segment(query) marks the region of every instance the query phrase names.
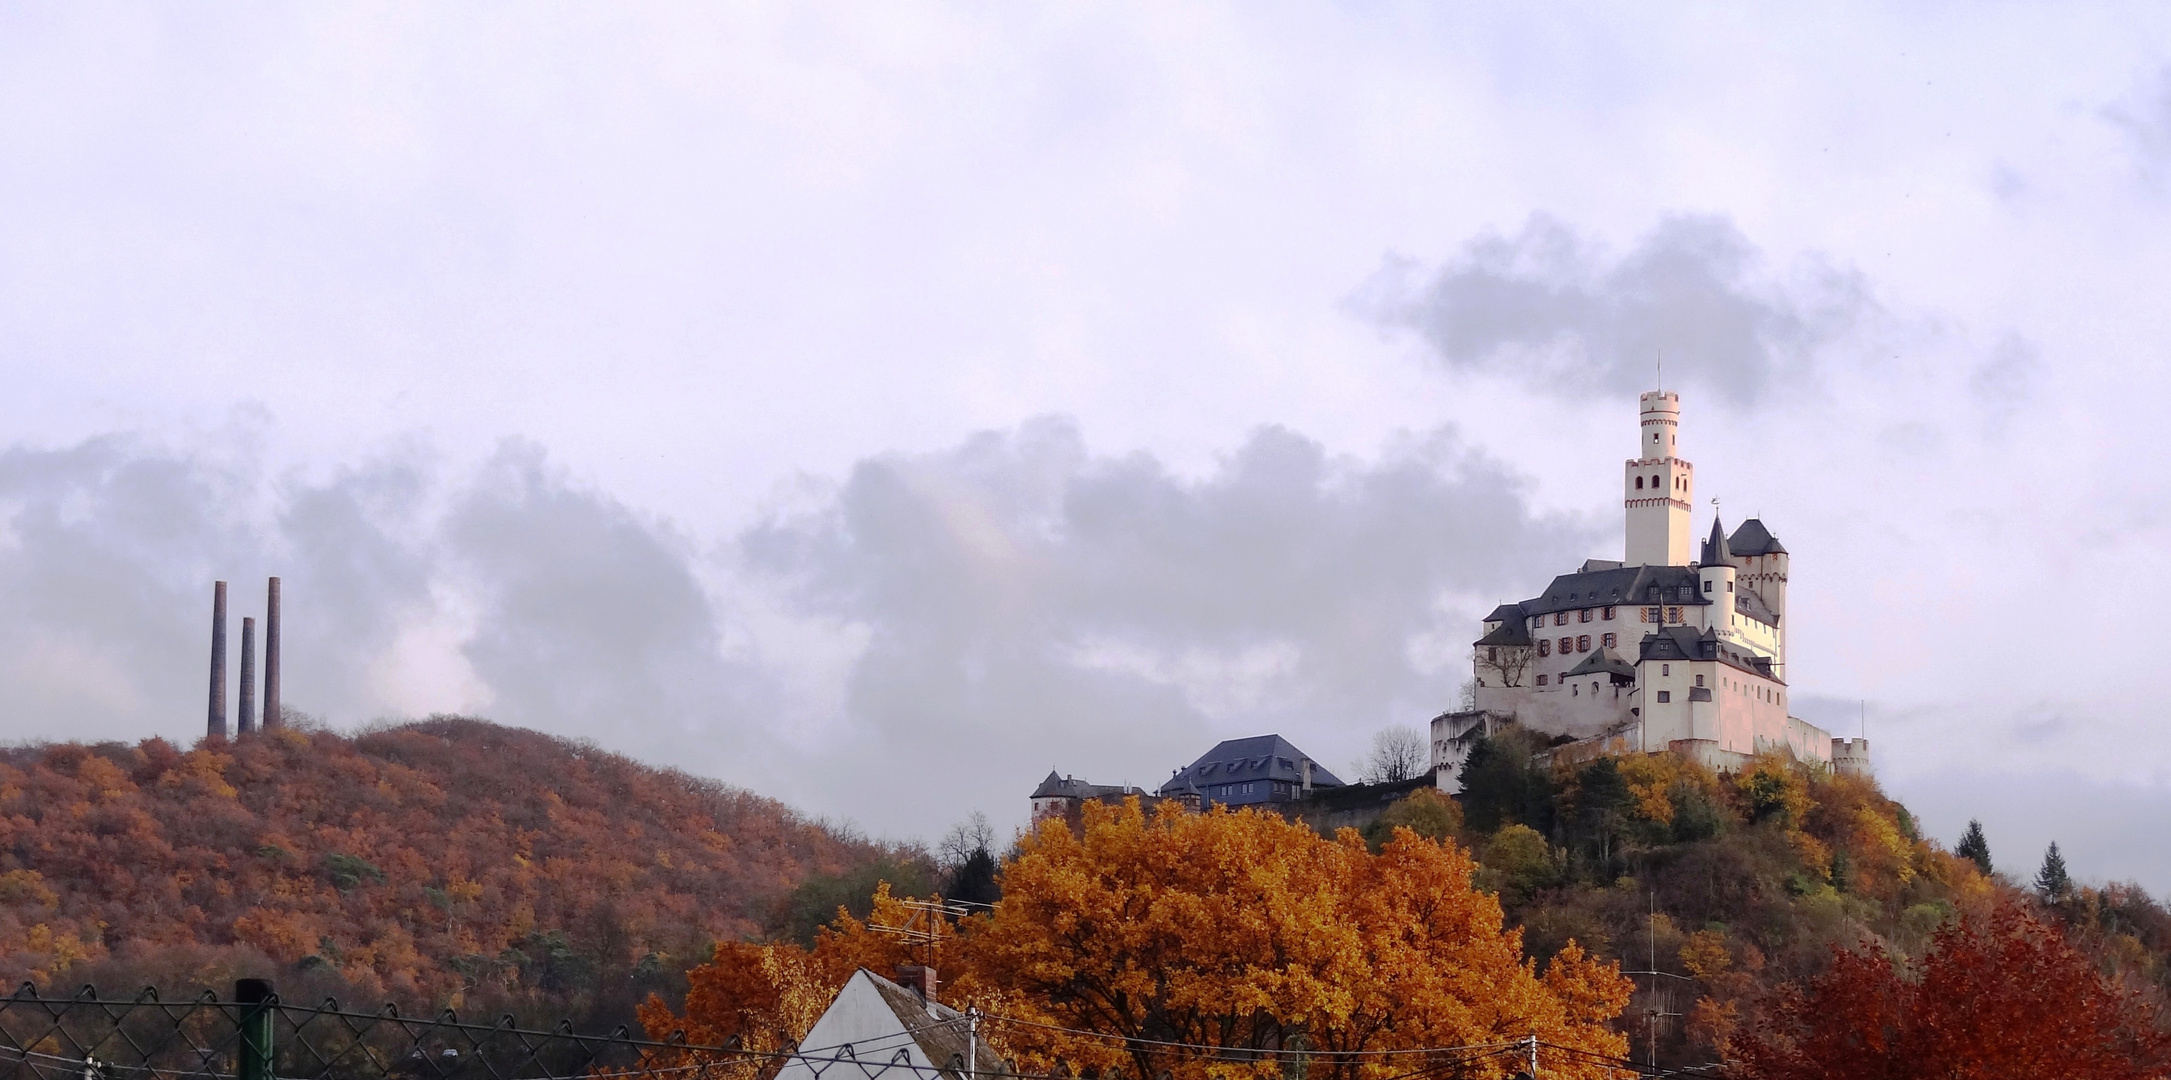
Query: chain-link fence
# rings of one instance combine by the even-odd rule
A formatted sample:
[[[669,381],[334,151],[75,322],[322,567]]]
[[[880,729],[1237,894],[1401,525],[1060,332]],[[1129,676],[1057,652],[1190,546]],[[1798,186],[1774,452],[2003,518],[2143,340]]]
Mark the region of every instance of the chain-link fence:
[[[90,986],[69,997],[48,997],[28,983],[0,1002],[0,1078],[37,1080],[552,1080],[580,1078],[683,1077],[689,1080],[735,1080],[764,1073],[765,1057],[730,1047],[702,1047],[636,1038],[623,1027],[606,1035],[580,1035],[567,1022],[550,1031],[515,1027],[509,1017],[497,1024],[466,1023],[449,1011],[429,1017],[403,1015],[391,1005],[370,1013],[347,1010],[332,1000],[312,1007],[283,1003],[263,981],[243,980],[230,1001],[209,992],[191,999],[167,1001],[148,988],[131,999],[103,998]]]

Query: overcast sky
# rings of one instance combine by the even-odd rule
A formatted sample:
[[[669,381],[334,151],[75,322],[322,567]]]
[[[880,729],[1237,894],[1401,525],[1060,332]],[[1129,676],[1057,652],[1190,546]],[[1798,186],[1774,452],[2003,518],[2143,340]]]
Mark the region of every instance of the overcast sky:
[[[202,731],[210,582],[233,581],[236,617],[260,611],[265,574],[285,578],[287,702],[341,727],[444,710],[528,725],[736,782],[887,837],[930,837],[976,809],[1013,826],[1047,770],[1152,786],[1220,738],[1276,731],[1338,771],[1386,724],[1420,724],[1455,702],[1481,613],[1622,544],[1617,482],[1658,354],[1685,403],[1681,447],[1728,525],[1758,513],[1793,553],[1790,669],[1798,711],[1844,735],[1868,729],[1880,777],[1947,843],[1979,815],[2002,867],[2028,874],[2055,837],[2080,876],[2171,889],[2171,717],[2164,708],[2171,460],[2160,448],[2171,391],[2171,14],[2158,6],[1496,7],[1434,5],[748,5],[44,6],[0,10],[0,739],[194,737]]]

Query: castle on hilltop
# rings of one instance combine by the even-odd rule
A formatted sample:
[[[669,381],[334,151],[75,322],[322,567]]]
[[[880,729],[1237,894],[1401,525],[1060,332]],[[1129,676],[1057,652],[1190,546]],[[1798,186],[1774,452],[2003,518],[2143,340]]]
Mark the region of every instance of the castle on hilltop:
[[[1443,786],[1449,786],[1475,741],[1509,722],[1557,738],[1556,759],[1671,750],[1720,770],[1735,768],[1760,751],[1778,750],[1846,772],[1868,771],[1868,741],[1839,739],[1789,713],[1786,606],[1790,553],[1759,519],[1750,518],[1728,535],[1716,517],[1692,560],[1694,467],[1678,455],[1680,400],[1675,392],[1642,393],[1638,455],[1624,463],[1625,559],[1586,561],[1578,571],[1558,576],[1535,598],[1500,605],[1487,615],[1473,651],[1474,707],[1432,721],[1432,762]]]

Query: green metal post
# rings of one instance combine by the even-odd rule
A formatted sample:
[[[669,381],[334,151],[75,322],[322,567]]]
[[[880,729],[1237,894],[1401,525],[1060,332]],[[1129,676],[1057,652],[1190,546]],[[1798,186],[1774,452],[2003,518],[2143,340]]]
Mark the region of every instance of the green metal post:
[[[242,1007],[239,1036],[237,1080],[275,1080],[273,1061],[273,1005],[275,997],[270,981],[255,979],[243,979],[236,982],[235,999]]]

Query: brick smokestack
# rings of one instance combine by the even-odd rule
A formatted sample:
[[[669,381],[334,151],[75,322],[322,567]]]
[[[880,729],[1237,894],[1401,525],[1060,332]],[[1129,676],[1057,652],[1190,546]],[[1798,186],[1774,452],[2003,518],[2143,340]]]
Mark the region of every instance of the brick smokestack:
[[[214,591],[214,605],[211,650],[207,737],[223,739],[228,735],[226,699],[226,660],[227,582],[216,581]]]
[[[256,728],[256,715],[254,636],[255,620],[244,616],[241,627],[240,684],[237,735],[251,734]]]
[[[283,727],[283,719],[280,686],[280,578],[270,577],[268,583],[268,592],[265,619],[262,729],[269,730]]]

